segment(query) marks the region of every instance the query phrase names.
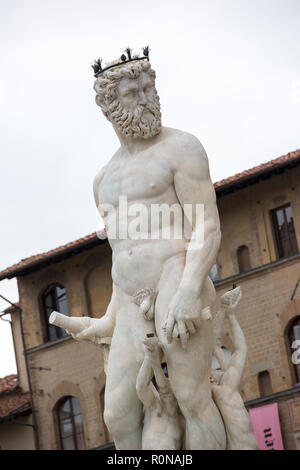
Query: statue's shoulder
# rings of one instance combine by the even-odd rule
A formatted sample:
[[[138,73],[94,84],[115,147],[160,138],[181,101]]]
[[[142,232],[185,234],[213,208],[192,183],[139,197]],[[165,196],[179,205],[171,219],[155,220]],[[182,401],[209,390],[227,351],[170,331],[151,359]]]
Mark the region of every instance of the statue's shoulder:
[[[179,130],[177,129],[164,127],[162,136],[164,141],[169,143],[169,144],[174,146],[181,151],[182,149],[189,150],[192,152],[199,152],[206,156],[205,150],[199,139],[194,135],[185,131]]]
[[[176,129],[170,128],[163,128],[163,138],[165,142],[169,145],[172,151],[169,155],[176,161],[188,164],[189,160],[192,165],[196,163],[200,164],[202,163],[207,164],[207,157],[206,152],[203,146],[199,140],[196,136],[190,133]],[[181,158],[184,156],[184,160]]]

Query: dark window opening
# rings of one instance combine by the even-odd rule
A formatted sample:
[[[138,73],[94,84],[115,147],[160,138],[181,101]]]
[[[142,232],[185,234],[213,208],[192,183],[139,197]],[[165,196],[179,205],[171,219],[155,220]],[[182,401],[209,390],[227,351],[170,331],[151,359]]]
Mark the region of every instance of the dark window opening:
[[[271,378],[269,373],[266,369],[266,371],[263,371],[258,374],[258,382],[260,394],[261,397],[264,397],[272,394],[272,387]]]
[[[45,321],[45,341],[53,341],[67,335],[64,329],[54,326],[49,323],[49,318],[51,314],[54,310],[59,312],[65,315],[69,315],[67,300],[66,291],[64,287],[60,285],[56,284],[49,287],[48,288],[43,295],[42,299]]]
[[[248,247],[245,245],[241,246],[240,246],[237,251],[237,257],[239,269],[240,274],[241,273],[250,270],[251,268],[250,258],[249,251]]]
[[[292,210],[290,204],[277,208],[271,211],[271,217],[276,248],[277,259],[297,253],[298,253],[298,248]]]

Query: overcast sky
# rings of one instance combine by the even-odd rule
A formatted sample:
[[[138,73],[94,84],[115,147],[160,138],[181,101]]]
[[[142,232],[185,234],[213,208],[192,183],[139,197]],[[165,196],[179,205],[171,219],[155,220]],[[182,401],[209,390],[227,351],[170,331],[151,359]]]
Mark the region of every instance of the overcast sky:
[[[161,100],[163,124],[193,133],[200,139],[209,156],[212,179],[216,181],[300,147],[300,43],[299,39],[300,7],[299,0],[111,0],[0,0],[0,91],[1,219],[0,270],[34,254],[45,251],[95,231],[102,226],[93,200],[92,181],[97,171],[110,159],[118,144],[112,129],[94,102],[93,79],[90,63],[99,56],[108,61],[119,57],[128,44],[138,53],[141,47],[149,44],[151,63],[157,74],[157,86]],[[0,323],[0,377],[15,372],[15,368],[8,324]],[[16,284],[13,280],[0,282],[0,292],[14,301],[18,300]],[[7,305],[0,301],[0,311]]]

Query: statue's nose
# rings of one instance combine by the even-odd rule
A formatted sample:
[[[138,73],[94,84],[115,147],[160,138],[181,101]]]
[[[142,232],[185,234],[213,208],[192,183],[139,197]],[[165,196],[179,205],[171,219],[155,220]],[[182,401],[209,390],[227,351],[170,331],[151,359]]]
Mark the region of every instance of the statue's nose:
[[[143,91],[140,91],[139,96],[139,103],[142,105],[146,105],[147,101],[145,95]]]

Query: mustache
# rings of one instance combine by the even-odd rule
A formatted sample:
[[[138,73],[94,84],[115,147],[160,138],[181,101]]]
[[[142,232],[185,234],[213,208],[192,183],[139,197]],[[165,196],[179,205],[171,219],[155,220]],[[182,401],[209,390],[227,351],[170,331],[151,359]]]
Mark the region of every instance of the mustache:
[[[139,129],[139,124],[140,124],[143,117],[144,112],[148,111],[155,117],[159,111],[159,108],[155,106],[155,105],[151,103],[147,103],[146,105],[139,105],[131,112],[124,113],[123,117],[124,119],[122,123],[122,127],[125,128],[128,126],[132,126],[133,129],[138,131]]]
[[[155,105],[151,103],[148,103],[144,105],[138,105],[135,109],[133,113],[133,119],[136,118],[140,118],[144,112],[148,111],[154,115],[155,115],[157,111],[157,107]]]

